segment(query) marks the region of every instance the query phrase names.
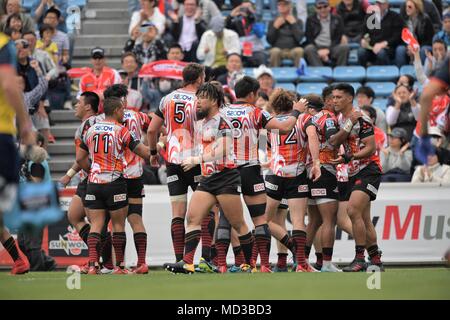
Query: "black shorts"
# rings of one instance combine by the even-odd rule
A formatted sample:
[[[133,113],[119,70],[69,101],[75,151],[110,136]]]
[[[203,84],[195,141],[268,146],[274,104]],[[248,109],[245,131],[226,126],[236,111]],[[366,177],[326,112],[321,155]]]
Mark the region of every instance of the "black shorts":
[[[127,192],[128,198],[141,198],[145,197],[144,187],[142,178],[136,178],[134,179],[125,179],[127,186]]]
[[[242,166],[238,168],[241,176],[241,184],[242,194],[248,196],[252,196],[260,194],[265,192],[265,186],[264,179],[261,173],[261,169],[260,165],[247,166],[249,167]]]
[[[123,178],[120,178],[110,183],[102,184],[87,183],[87,190],[85,198],[86,206],[89,209],[102,209],[112,211],[120,209],[128,205],[127,188],[127,184]]]
[[[380,169],[375,163],[371,163],[357,174],[355,176],[349,177],[349,188],[345,197],[345,201],[349,200],[352,192],[357,190],[365,192],[370,198],[370,201],[374,201],[376,199],[381,179],[382,174]]]
[[[338,195],[338,200],[342,202],[347,201],[349,200],[347,198],[346,200],[347,194],[349,194],[350,185],[349,181],[345,181],[345,182],[338,181],[337,183],[339,196]]]
[[[87,191],[88,178],[86,178],[78,184],[76,191],[76,195],[80,197],[82,201],[84,207],[86,207],[85,198]]]
[[[223,194],[227,194],[240,195],[241,187],[241,175],[237,169],[224,169],[222,172],[214,174],[208,177],[203,177],[198,185],[197,190],[207,192],[215,196]]]
[[[285,177],[281,177],[271,174],[266,176],[266,183],[265,183],[267,195],[272,198],[279,201],[283,199],[307,198],[309,194],[309,190],[306,175],[306,169],[303,173],[296,177],[292,178]]]
[[[315,182],[309,179],[308,180],[309,192],[310,190],[309,199],[338,199],[338,195],[337,180],[335,174],[330,173],[329,171],[322,167],[321,168],[321,175],[319,179]]]
[[[19,158],[14,138],[12,135],[4,134],[0,134],[0,205],[0,211],[3,212],[11,210],[15,204],[19,179]]]
[[[197,187],[201,177],[201,169],[200,165],[197,166],[186,172],[182,169],[181,165],[167,163],[167,182],[170,196],[177,196],[187,194],[189,185],[194,192]]]

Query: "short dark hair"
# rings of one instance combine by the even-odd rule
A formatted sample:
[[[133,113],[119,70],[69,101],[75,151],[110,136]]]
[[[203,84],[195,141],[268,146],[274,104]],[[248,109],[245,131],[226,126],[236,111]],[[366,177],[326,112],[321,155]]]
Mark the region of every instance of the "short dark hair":
[[[314,94],[308,94],[301,97],[308,101],[308,107],[312,108],[318,111],[322,110],[324,106],[324,103],[320,95]]]
[[[56,30],[51,26],[48,24],[42,24],[40,28],[39,29],[39,33],[42,40],[43,36],[43,35],[45,31],[49,31],[49,30],[53,32]]]
[[[400,75],[406,77],[408,80],[408,86],[412,88],[414,85],[415,79],[412,75],[408,74],[402,74],[404,75]]]
[[[121,57],[121,63],[123,63],[124,59],[128,57],[133,57],[137,63],[137,58],[135,54],[134,53],[130,51],[131,52],[125,52]]]
[[[257,93],[260,87],[260,86],[259,82],[255,79],[249,76],[245,76],[239,80],[235,85],[235,94],[237,99],[244,98],[248,96],[249,94],[253,93]]]
[[[53,13],[56,14],[58,20],[60,19],[61,15],[61,11],[54,7],[50,7],[45,13],[44,15],[44,19],[49,13]]]
[[[327,86],[323,88],[322,93],[322,99],[325,100],[331,95],[332,95],[333,86]]]
[[[377,113],[374,107],[373,107],[369,105],[365,105],[361,107],[361,110],[368,112],[369,116],[373,121],[373,123],[375,123],[377,118]]]
[[[22,37],[26,36],[27,35],[31,35],[36,38],[36,34],[32,31],[28,31],[23,33],[22,32]]]
[[[122,107],[122,102],[120,98],[116,97],[109,97],[104,100],[104,112],[106,116],[112,116],[117,109],[121,107]]]
[[[185,66],[182,73],[184,86],[188,85],[193,84],[205,73],[205,67],[197,63],[189,63],[189,64]]]
[[[183,50],[181,46],[182,45],[177,44],[179,43],[175,43],[173,44],[169,47],[167,52],[168,52],[172,49],[179,49],[182,53],[183,51]]]
[[[295,95],[291,92],[281,88],[276,88],[273,92],[270,97],[269,102],[269,108],[271,108],[276,114],[288,112],[292,110],[295,97]]]
[[[105,99],[110,97],[114,97],[121,98],[126,97],[128,94],[128,88],[126,85],[122,84],[115,84],[113,85],[112,85],[105,90],[103,94]]]
[[[218,107],[222,106],[224,102],[224,96],[223,89],[222,89],[215,83],[210,82],[206,82],[200,86],[196,93],[197,96],[204,96],[209,99],[216,101],[218,103]]]
[[[11,20],[13,19],[17,19],[21,21],[22,21],[22,30],[23,28],[23,21],[20,15],[21,14],[16,13],[11,15],[7,18],[6,23],[6,27],[10,27]]]
[[[353,86],[349,85],[351,84],[343,83],[339,83],[333,86],[333,90],[339,90],[344,92],[349,95],[353,97],[355,96],[355,92]]]
[[[94,92],[88,91],[86,91],[82,93],[81,96],[83,96],[85,101],[85,104],[89,104],[94,112],[97,114],[98,112],[98,108],[100,103],[100,99],[98,95]]]
[[[374,90],[370,87],[366,86],[362,86],[358,88],[356,92],[356,95],[361,94],[365,95],[370,98],[373,99],[375,99],[375,94]]]
[[[445,49],[446,52],[447,50],[447,46],[444,40],[442,39],[435,39],[432,43],[433,46],[435,43],[439,43],[443,45]]]
[[[269,101],[269,97],[265,92],[261,91],[258,92],[258,97],[259,97],[265,100],[265,101]]]

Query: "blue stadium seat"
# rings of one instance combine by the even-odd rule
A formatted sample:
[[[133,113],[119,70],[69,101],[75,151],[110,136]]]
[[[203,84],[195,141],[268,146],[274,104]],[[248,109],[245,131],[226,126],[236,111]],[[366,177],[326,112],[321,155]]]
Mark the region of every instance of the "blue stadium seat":
[[[277,88],[282,88],[286,90],[295,91],[296,89],[295,85],[292,83],[279,83],[274,86]]]
[[[278,82],[293,82],[297,80],[298,76],[296,72],[296,68],[294,67],[277,67],[270,69],[273,71],[274,79]]]
[[[243,68],[244,73],[248,76],[254,77],[254,68]]]
[[[33,5],[36,0],[23,0],[22,3],[22,8],[26,9],[24,10],[30,11]]]
[[[388,99],[378,98],[376,100],[375,98],[372,104],[374,107],[378,107],[380,109],[384,112],[386,111],[387,107],[387,105]]]
[[[374,91],[376,97],[387,97],[392,94],[396,86],[395,83],[391,82],[367,82],[366,85],[367,86],[371,87]]]
[[[348,60],[347,59],[348,65],[355,66],[353,65],[358,65],[358,50],[356,49],[351,49],[349,53]]]
[[[69,6],[71,5],[75,5],[81,8],[86,6],[86,2],[88,1],[84,0],[72,0],[69,2]]]
[[[416,78],[416,76],[415,69],[413,65],[405,65],[400,68],[400,76],[408,74]]]
[[[294,64],[293,60],[289,59],[283,59],[281,62],[281,66],[287,67],[291,67],[295,65]]]
[[[339,66],[334,68],[333,73],[333,77],[336,82],[360,82],[364,80],[366,76],[366,71],[364,67],[360,66]]]
[[[417,89],[418,89],[418,93],[421,94],[423,89],[423,85],[419,82],[417,80],[414,84],[414,88]]]
[[[307,67],[306,70],[306,75],[299,76],[299,80],[306,82],[316,82],[327,81],[331,79],[332,79],[332,69],[329,67]]]
[[[316,94],[321,95],[322,93],[323,88],[324,88],[329,85],[328,84],[323,82],[319,83],[314,83],[311,82],[307,83],[299,83],[296,88],[297,92],[301,95],[312,94]]]
[[[366,71],[367,82],[368,81],[396,81],[399,76],[399,69],[395,66],[369,66]]]

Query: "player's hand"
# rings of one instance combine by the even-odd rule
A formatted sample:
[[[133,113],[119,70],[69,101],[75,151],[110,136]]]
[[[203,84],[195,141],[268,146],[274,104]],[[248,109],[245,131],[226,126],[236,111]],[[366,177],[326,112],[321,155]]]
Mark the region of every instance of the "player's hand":
[[[22,144],[28,146],[32,146],[36,144],[36,137],[34,133],[31,129],[31,124],[29,130],[24,129],[23,131],[21,128],[20,139]]]
[[[67,176],[69,175],[64,175],[59,181],[62,186],[66,187],[69,183],[71,181],[71,177]]]
[[[314,182],[315,182],[321,177],[321,173],[320,162],[316,163],[315,163],[312,168],[310,173],[310,177],[309,178]]]
[[[342,155],[339,155],[338,158],[333,159],[329,162],[331,162],[331,164],[336,165],[344,163],[344,159]]]
[[[433,154],[435,149],[431,142],[430,136],[423,136],[425,137],[420,137],[415,147],[414,153],[417,159],[423,164],[427,164],[428,160],[428,156]]]
[[[181,165],[184,171],[186,172],[188,171],[196,166],[201,163],[201,157],[199,156],[195,156],[193,157],[189,157],[182,161]]]
[[[350,115],[350,119],[354,125],[358,120],[358,119],[362,117],[362,113],[360,111],[356,111],[354,112]]]
[[[157,155],[151,155],[150,158],[150,163],[151,167],[158,168],[160,167],[159,161],[158,160],[159,156]]]
[[[308,101],[306,99],[302,98],[301,99],[293,104],[293,109],[298,111],[302,113],[304,113],[305,112],[307,107],[308,107]]]

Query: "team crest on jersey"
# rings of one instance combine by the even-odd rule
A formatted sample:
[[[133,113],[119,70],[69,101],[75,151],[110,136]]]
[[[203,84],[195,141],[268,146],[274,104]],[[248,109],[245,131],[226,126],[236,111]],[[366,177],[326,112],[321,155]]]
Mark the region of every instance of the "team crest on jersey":
[[[256,184],[252,187],[254,188],[254,192],[260,192],[265,190],[265,188],[264,183],[258,183],[260,184]]]
[[[114,202],[119,202],[126,201],[127,197],[127,195],[125,194],[116,194],[118,195],[114,195]]]
[[[309,190],[308,185],[299,185],[298,188],[298,192],[305,193],[303,192],[308,192]]]
[[[335,121],[334,123],[333,119],[327,119],[326,122],[326,126],[329,128],[334,128],[336,127],[335,125]]]

